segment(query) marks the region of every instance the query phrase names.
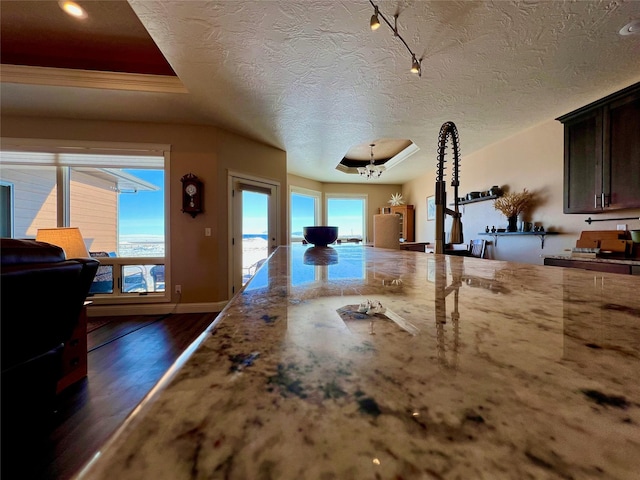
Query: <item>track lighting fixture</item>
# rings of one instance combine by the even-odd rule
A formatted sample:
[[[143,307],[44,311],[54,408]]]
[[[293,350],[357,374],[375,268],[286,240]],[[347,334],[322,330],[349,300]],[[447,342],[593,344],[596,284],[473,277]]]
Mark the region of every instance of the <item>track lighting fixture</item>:
[[[364,167],[358,167],[357,169],[359,174],[369,179],[374,178],[379,178],[386,169],[384,165],[375,165],[374,157],[373,148],[376,145],[372,143],[370,146],[370,163]]]
[[[399,33],[397,25],[398,14],[394,14],[394,24],[392,25],[386,17],[379,10],[378,6],[374,4],[373,0],[369,0],[374,9],[374,13],[371,18],[370,23],[370,28],[374,31],[378,29],[380,25],[379,16],[389,27],[393,32],[395,37],[399,38],[411,55],[412,59],[412,65],[410,70],[412,73],[416,73],[421,77],[421,65],[422,59],[418,59],[407,43]]]
[[[379,11],[377,6],[374,6],[375,9],[370,21],[370,27],[372,31],[373,31],[377,30],[380,26],[380,22],[378,16]]]
[[[419,61],[413,54],[412,59],[412,63],[411,72],[414,73],[421,74],[421,60]]]

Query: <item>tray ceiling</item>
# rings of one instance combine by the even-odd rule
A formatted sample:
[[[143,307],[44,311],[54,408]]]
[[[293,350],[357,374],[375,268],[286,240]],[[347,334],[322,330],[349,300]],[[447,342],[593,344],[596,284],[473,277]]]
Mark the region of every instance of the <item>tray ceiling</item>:
[[[334,169],[352,147],[384,138],[410,138],[420,150],[380,178],[376,183],[401,183],[435,167],[438,130],[445,121],[453,121],[459,129],[464,172],[464,156],[498,140],[558,116],[640,80],[640,35],[619,35],[620,28],[640,15],[637,1],[524,1],[520,2],[448,1],[379,2],[380,10],[390,18],[397,12],[401,34],[422,60],[422,78],[407,72],[412,62],[404,47],[385,25],[373,33],[368,26],[373,9],[368,1],[155,1],[84,1],[93,27],[74,25],[57,7],[57,2],[1,2],[3,62],[24,60],[26,64],[78,68],[54,51],[53,45],[69,45],[89,63],[79,67],[169,75],[175,73],[188,93],[139,92],[106,88],[84,88],[4,82],[0,93],[3,114],[11,114],[215,125],[287,151],[288,172],[326,182],[367,182]],[[41,58],[29,56],[24,44],[37,48]],[[141,71],[147,63],[162,69]]]

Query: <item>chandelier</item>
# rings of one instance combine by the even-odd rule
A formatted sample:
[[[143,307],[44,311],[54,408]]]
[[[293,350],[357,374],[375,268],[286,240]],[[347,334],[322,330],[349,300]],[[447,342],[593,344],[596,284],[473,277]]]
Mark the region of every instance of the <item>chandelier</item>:
[[[375,165],[374,158],[373,147],[376,145],[372,143],[370,146],[370,163],[364,167],[358,167],[357,170],[360,175],[365,177],[368,179],[375,178],[379,178],[386,169],[384,165]]]

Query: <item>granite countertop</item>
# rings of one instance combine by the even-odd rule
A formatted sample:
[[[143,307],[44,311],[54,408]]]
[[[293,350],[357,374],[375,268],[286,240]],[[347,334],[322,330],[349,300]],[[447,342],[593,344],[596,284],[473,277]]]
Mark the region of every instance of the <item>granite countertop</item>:
[[[616,264],[635,265],[640,266],[640,259],[628,258],[615,258],[599,257],[593,258],[573,257],[570,255],[544,255],[543,258],[548,258],[564,260],[571,260],[585,262],[612,263]]]
[[[345,245],[332,248],[280,247],[141,404],[77,479],[169,479],[214,478],[239,479],[522,479],[638,479],[640,461],[640,277],[414,252]],[[380,302],[386,313],[358,313],[360,302]]]

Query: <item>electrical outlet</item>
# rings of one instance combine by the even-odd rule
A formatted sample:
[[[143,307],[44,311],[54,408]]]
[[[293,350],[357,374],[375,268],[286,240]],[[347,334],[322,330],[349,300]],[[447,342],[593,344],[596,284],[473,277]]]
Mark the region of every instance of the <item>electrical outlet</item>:
[[[181,286],[182,285],[175,285],[175,292],[176,294],[180,294],[182,293]]]
[[[626,231],[627,229],[627,225],[625,224],[618,224],[617,226],[617,230],[620,231]]]

